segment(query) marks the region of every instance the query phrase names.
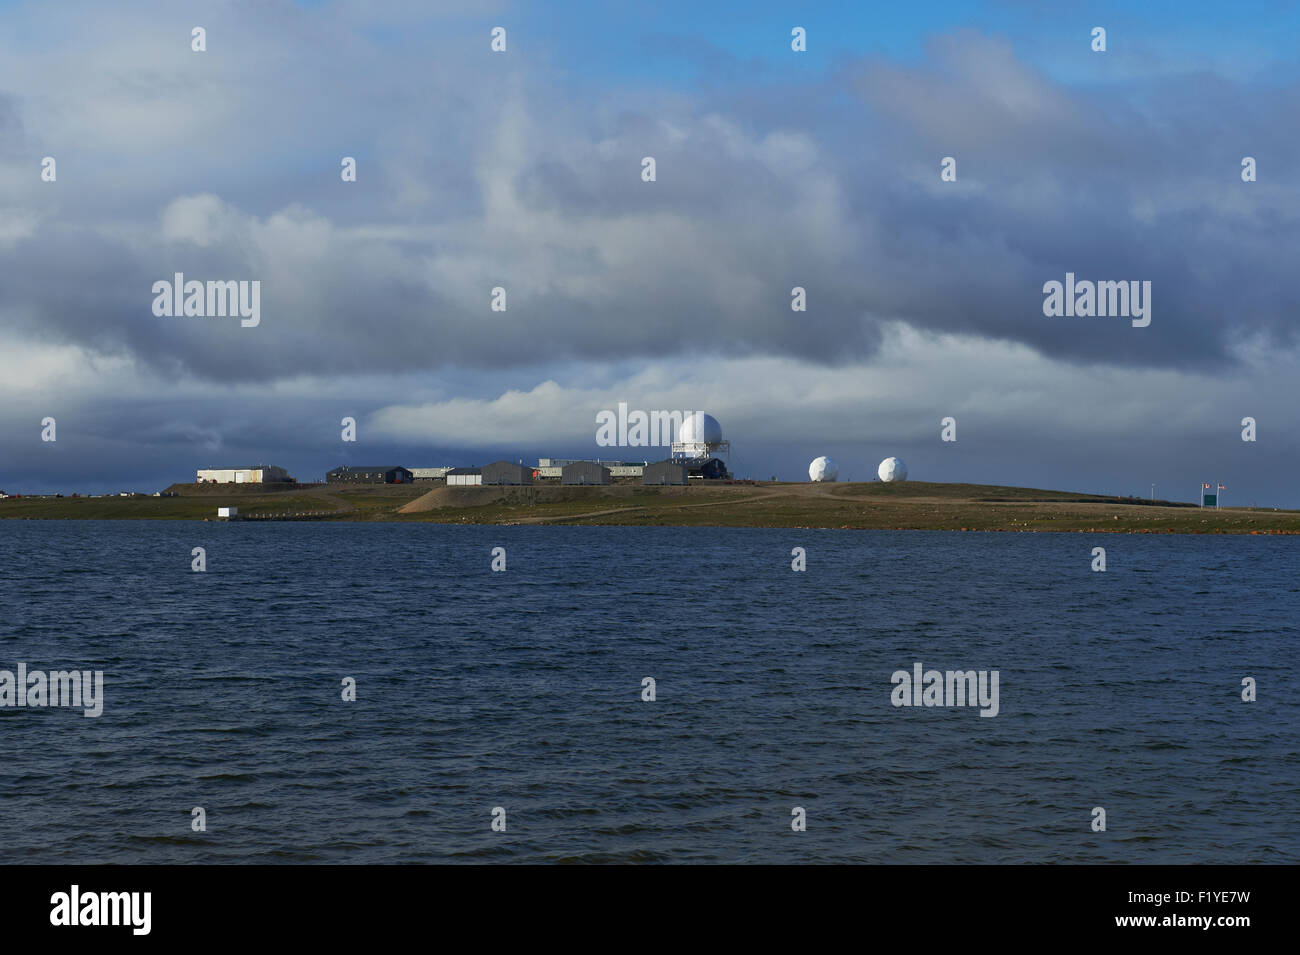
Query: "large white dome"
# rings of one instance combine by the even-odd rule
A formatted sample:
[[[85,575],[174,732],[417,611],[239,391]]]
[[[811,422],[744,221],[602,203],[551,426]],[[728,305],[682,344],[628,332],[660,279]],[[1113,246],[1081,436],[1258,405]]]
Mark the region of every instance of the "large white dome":
[[[722,429],[717,419],[710,415],[698,412],[686,416],[681,428],[678,441],[684,444],[690,444],[699,443],[707,445],[716,445],[722,443]]]
[[[814,482],[833,482],[837,480],[838,474],[838,467],[834,460],[826,456],[819,456],[810,463],[809,470],[809,479]]]
[[[908,473],[905,463],[897,457],[889,457],[882,461],[878,468],[878,476],[882,482],[906,481]]]

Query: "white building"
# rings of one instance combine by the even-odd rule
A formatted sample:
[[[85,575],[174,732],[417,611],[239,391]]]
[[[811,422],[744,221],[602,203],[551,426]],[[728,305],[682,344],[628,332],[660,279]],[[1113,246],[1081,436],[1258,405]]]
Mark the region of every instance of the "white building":
[[[684,459],[705,459],[711,456],[721,454],[729,456],[730,447],[729,442],[724,440],[720,423],[712,415],[696,412],[686,418],[682,425],[677,439],[671,446],[671,458],[675,460]]]
[[[414,467],[409,469],[412,475],[413,480],[420,481],[429,481],[438,480],[444,478],[448,472],[453,469],[450,467],[434,467],[422,468]]]
[[[482,484],[482,474],[480,468],[453,468],[446,472],[446,482],[448,486],[476,486]]]
[[[222,469],[199,469],[196,473],[196,483],[235,483],[233,484],[288,482],[293,480],[282,467],[259,465],[248,468]]]
[[[592,459],[594,463],[602,465],[610,471],[611,477],[641,477],[645,466],[649,462],[614,462]],[[588,459],[567,459],[539,458],[537,470],[539,478],[561,479],[564,466],[582,462]]]
[[[811,462],[809,468],[810,482],[836,482],[838,475],[838,467],[834,460],[826,456],[820,456]]]
[[[900,458],[890,457],[883,460],[878,467],[878,476],[881,482],[901,482],[907,480],[908,472],[906,465]]]

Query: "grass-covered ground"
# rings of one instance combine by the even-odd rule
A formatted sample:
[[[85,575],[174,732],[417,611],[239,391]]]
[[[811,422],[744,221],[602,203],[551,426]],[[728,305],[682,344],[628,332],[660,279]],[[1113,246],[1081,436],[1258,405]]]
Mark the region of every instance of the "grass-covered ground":
[[[440,489],[409,508],[432,507],[400,518],[481,523],[550,523],[677,526],[683,525],[927,529],[995,531],[1066,531],[1176,533],[1300,532],[1300,511],[1205,510],[1171,502],[1151,502],[1015,487],[907,482],[903,484],[860,483],[827,485],[795,484],[726,485],[679,488],[539,488],[531,494],[525,489]],[[475,491],[481,499],[476,503],[465,490]]]
[[[177,497],[0,499],[0,519],[215,519],[217,506],[234,505],[247,518],[325,512],[318,519],[345,521],[423,521],[498,524],[571,524],[936,529],[984,531],[1072,531],[1170,533],[1300,533],[1300,511],[1251,510],[1243,507],[1204,511],[1194,506],[1015,487],[914,482],[883,484],[876,482],[816,485],[805,483],[715,484],[668,487],[621,485],[602,487],[563,487],[552,484],[515,488],[448,488],[436,485],[306,488],[272,492],[249,487],[227,489],[208,487]]]
[[[237,506],[241,514],[257,514],[326,509],[319,495],[302,492],[260,497],[243,495],[232,496],[157,498],[153,497],[55,498],[11,498],[0,500],[0,518],[77,519],[175,519],[200,520],[206,517],[215,517],[219,506]]]

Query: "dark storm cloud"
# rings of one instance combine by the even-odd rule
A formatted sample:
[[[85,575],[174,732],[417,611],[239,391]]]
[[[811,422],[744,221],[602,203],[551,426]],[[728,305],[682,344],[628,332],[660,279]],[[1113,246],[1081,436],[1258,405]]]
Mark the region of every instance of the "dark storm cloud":
[[[1108,80],[1100,63],[1096,87],[1068,88],[1024,64],[1005,42],[971,33],[938,39],[920,64],[854,60],[818,86],[765,73],[770,98],[717,87],[693,94],[634,94],[593,87],[582,101],[538,60],[457,53],[451,62],[430,64],[426,52],[342,39],[338,64],[285,29],[258,33],[246,45],[205,54],[226,85],[192,75],[192,62],[171,55],[139,69],[171,92],[143,91],[124,69],[107,105],[127,116],[141,102],[193,125],[188,151],[104,138],[80,145],[55,185],[35,182],[33,157],[21,169],[34,181],[18,198],[40,223],[0,249],[0,317],[24,336],[128,354],[157,369],[219,381],[268,381],[296,376],[530,366],[546,361],[656,359],[712,353],[786,356],[834,364],[873,355],[883,321],[1025,343],[1054,358],[1145,366],[1215,365],[1248,335],[1294,345],[1292,263],[1297,230],[1284,156],[1295,151],[1296,90],[1255,90],[1203,73],[1168,81]],[[1072,271],[1080,278],[1151,280],[1153,323],[1135,330],[1123,319],[1045,319],[1041,286]],[[261,280],[262,325],[246,330],[233,320],[153,317],[151,284],[180,270],[188,279]],[[38,129],[47,121],[13,106],[0,97],[0,128]],[[338,181],[340,156],[360,158],[359,182]],[[1262,182],[1240,182],[1241,156],[1259,158]],[[939,159],[957,157],[958,183],[939,183]],[[790,312],[790,289],[808,289],[808,314]],[[507,288],[509,311],[489,311],[492,287]],[[640,181],[642,155],[657,159],[657,182]]]
[[[954,189],[952,198],[903,185],[864,198],[861,212],[898,228],[895,245],[882,251],[888,273],[903,280],[884,284],[872,307],[892,311],[923,327],[1020,340],[1054,357],[1155,365],[1181,365],[1222,360],[1246,335],[1264,334],[1280,345],[1294,345],[1296,290],[1285,278],[1298,231],[1285,157],[1295,150],[1295,133],[1276,118],[1297,113],[1297,90],[1245,90],[1213,75],[1191,74],[1176,83],[1112,84],[1085,91],[1066,91],[1016,60],[1008,45],[966,33],[935,42],[926,65],[907,69],[881,63],[858,65],[843,76],[869,106],[888,147],[871,150],[897,181],[946,154],[958,158],[959,182],[978,185],[972,193]],[[1025,284],[1061,278],[1068,269],[1081,278],[1146,279],[1154,283],[1155,317],[1150,327],[1135,335],[1119,321],[1046,319],[1024,307]],[[1248,154],[1273,171],[1259,183],[1242,183],[1240,162]]]

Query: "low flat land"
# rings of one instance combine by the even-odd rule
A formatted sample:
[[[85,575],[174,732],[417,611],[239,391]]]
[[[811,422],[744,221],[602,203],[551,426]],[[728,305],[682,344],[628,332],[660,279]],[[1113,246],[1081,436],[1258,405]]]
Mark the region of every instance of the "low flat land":
[[[997,531],[1068,531],[1144,533],[1300,533],[1300,511],[1239,508],[1207,510],[1184,504],[1003,486],[909,482],[899,484],[865,483],[820,484],[766,482],[751,484],[695,484],[685,487],[648,487],[633,485],[574,488],[545,483],[530,487],[448,487],[437,485],[322,487],[269,491],[252,486],[222,488],[209,486],[190,493],[178,484],[179,497],[29,498],[0,500],[0,518],[59,519],[214,519],[218,506],[236,506],[246,518],[353,521],[654,526],[708,526]]]

